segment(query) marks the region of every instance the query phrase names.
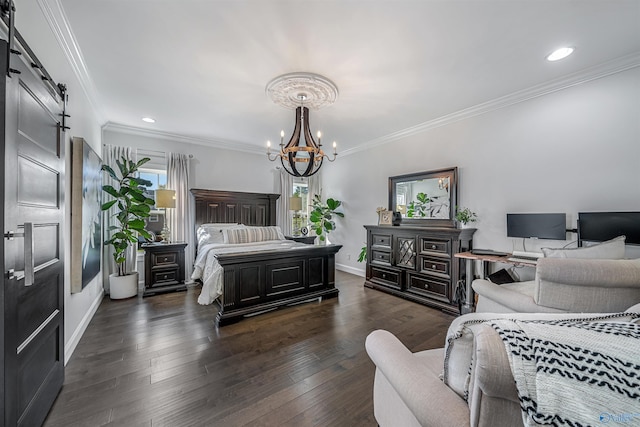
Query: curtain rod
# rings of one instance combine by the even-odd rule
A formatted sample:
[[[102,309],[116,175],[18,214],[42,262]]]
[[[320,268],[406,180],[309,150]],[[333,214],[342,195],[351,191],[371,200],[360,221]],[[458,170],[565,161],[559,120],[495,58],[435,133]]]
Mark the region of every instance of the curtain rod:
[[[166,155],[166,152],[164,151],[155,150],[143,149],[139,149],[148,152],[160,153],[164,155]],[[190,159],[195,157],[194,156],[193,154],[187,154]],[[101,145],[106,146],[110,144],[108,144],[104,143]],[[138,148],[135,149],[138,150]]]

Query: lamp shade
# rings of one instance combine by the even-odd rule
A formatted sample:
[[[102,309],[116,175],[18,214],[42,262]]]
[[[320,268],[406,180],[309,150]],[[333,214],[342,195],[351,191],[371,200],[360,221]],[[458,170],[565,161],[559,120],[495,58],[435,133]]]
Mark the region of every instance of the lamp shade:
[[[159,190],[155,190],[155,204],[157,208],[175,208],[175,190],[161,189],[157,189]]]
[[[302,198],[300,197],[295,197],[295,196],[289,198],[289,209],[292,210],[297,211],[302,209]]]

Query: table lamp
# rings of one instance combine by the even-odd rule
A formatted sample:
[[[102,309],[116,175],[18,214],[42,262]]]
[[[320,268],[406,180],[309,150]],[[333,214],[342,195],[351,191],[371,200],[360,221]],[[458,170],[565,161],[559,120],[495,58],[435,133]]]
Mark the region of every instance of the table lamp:
[[[299,212],[302,208],[302,198],[297,196],[289,197],[289,209],[294,211],[293,219],[292,224],[292,232],[293,236],[300,236],[301,234],[300,229],[301,231],[301,217]]]
[[[170,230],[167,225],[167,208],[175,208],[175,190],[163,189],[159,189],[155,191],[155,204],[157,208],[164,208],[164,226],[161,233],[163,239],[162,242],[165,243],[169,243],[171,235]]]

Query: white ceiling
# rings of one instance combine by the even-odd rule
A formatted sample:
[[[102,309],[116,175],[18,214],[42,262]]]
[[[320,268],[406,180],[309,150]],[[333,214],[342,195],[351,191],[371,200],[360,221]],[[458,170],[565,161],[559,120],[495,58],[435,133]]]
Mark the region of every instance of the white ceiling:
[[[312,130],[322,129],[325,141],[337,140],[341,152],[364,148],[481,104],[500,105],[499,98],[508,103],[621,67],[640,66],[640,0],[518,0],[423,1],[411,0],[277,0],[59,0],[86,67],[86,84],[96,90],[89,93],[109,129],[141,129],[182,136],[199,143],[263,150],[267,139],[277,142],[281,128],[288,136],[293,128],[294,112],[275,105],[265,94],[265,85],[277,75],[303,70],[324,75],[339,87],[337,103],[310,115]],[[549,63],[543,58],[555,48],[567,45],[577,47],[574,54],[561,62]],[[158,120],[152,125],[141,122],[143,115]]]

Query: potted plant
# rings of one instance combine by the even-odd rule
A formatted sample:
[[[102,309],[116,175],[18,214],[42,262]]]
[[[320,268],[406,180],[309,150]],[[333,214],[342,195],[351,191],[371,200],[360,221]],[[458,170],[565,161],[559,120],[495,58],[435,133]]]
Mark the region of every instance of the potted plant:
[[[107,211],[114,206],[117,208],[113,216],[116,220],[116,224],[108,228],[112,236],[103,243],[113,247],[113,257],[118,270],[109,277],[110,291],[110,298],[115,299],[127,298],[137,295],[137,288],[138,276],[137,272],[128,272],[126,267],[128,248],[132,245],[137,245],[137,235],[139,234],[148,239],[152,238],[151,234],[145,230],[145,220],[150,214],[151,205],[155,204],[154,200],[145,196],[144,189],[152,185],[151,182],[137,177],[138,169],[151,159],[144,158],[136,162],[123,157],[116,161],[118,168],[117,172],[107,165],[102,165],[102,170],[117,182],[115,186],[109,185],[103,185],[102,190],[114,198],[101,206],[101,211]]]
[[[456,206],[456,212],[455,219],[460,223],[463,228],[467,226],[468,223],[475,222],[477,219],[477,214],[469,209],[468,208]]]
[[[336,226],[333,220],[333,215],[343,218],[344,214],[341,212],[336,212],[336,209],[341,206],[342,202],[331,198],[327,199],[326,203],[322,203],[321,198],[317,195],[315,195],[311,206],[312,208],[309,219],[312,224],[312,230],[314,230],[317,236],[320,244],[326,244],[326,235],[335,229]]]

